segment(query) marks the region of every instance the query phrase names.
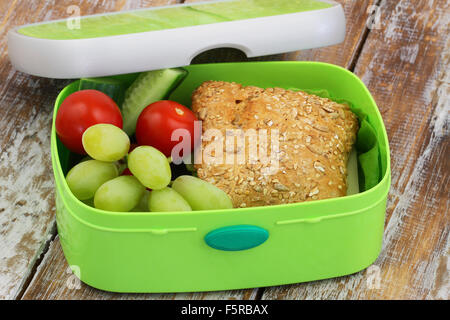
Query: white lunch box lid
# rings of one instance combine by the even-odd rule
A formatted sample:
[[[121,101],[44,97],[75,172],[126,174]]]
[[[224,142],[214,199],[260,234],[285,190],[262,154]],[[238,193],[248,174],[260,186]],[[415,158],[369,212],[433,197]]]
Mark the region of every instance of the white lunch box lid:
[[[249,57],[261,56],[333,45],[344,41],[346,27],[344,11],[340,4],[329,0],[281,0],[277,1],[259,0],[220,0],[218,1],[160,7],[81,17],[78,21],[72,18],[28,25],[15,28],[8,33],[8,49],[10,60],[16,69],[29,74],[52,78],[72,78],[95,77],[122,74],[189,65],[195,56],[205,51],[216,48],[235,48],[241,50]]]

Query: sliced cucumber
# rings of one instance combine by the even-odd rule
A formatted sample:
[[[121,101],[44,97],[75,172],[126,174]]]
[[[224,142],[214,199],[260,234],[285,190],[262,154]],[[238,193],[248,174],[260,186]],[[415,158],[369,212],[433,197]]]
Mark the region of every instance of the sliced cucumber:
[[[125,96],[125,92],[127,88],[126,84],[122,81],[112,78],[105,77],[103,78],[84,78],[80,80],[79,90],[83,90],[92,89],[100,91],[111,97],[116,103],[120,107],[122,106]]]
[[[135,132],[136,124],[138,118],[143,109],[152,103],[161,100],[166,99],[170,94],[181,82],[187,76],[187,71],[181,68],[171,68],[146,72],[142,73],[138,77],[128,89],[125,94],[125,98],[122,109],[124,124],[124,130],[127,134],[131,135]]]

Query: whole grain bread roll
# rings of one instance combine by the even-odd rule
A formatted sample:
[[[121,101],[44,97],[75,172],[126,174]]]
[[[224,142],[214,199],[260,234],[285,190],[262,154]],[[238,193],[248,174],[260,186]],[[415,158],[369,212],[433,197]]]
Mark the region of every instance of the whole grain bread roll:
[[[206,81],[192,94],[192,109],[202,121],[202,139],[201,148],[196,149],[197,164],[195,166],[199,178],[206,180],[225,191],[231,198],[235,207],[249,207],[290,203],[344,196],[346,192],[347,161],[358,131],[358,121],[356,116],[347,105],[300,91],[294,91],[277,88],[264,89],[252,86],[245,87],[236,83],[216,81]],[[254,129],[258,133],[267,131],[267,144],[263,138],[244,134]],[[253,156],[256,147],[258,151],[257,158]],[[278,140],[271,139],[278,133]],[[245,143],[238,144],[238,138]],[[264,158],[264,145],[266,153]]]

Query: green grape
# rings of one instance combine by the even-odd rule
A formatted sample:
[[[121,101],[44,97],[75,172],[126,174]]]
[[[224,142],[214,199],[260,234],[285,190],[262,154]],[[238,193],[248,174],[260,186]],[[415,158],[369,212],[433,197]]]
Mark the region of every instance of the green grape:
[[[88,155],[97,160],[109,162],[117,161],[123,158],[127,154],[130,147],[130,141],[128,135],[118,127],[111,124],[97,124],[90,127],[83,133],[82,140],[83,147]]]
[[[153,147],[149,146],[140,146],[132,151],[128,156],[128,167],[132,173],[144,186],[153,190],[157,190],[165,188],[171,182],[171,170],[170,165],[165,155]]]
[[[188,211],[192,210],[190,206],[186,200],[178,193],[174,190],[168,187],[160,190],[155,190],[151,191],[148,201],[148,207],[151,212],[169,212]]]
[[[145,190],[139,201],[138,205],[134,208],[131,210],[134,212],[148,212],[149,210],[148,205],[148,201],[150,193],[150,191],[149,190]]]
[[[94,204],[96,208],[108,211],[125,212],[130,211],[137,206],[144,192],[145,188],[134,176],[120,176],[103,184],[97,191],[94,198]]]
[[[230,209],[234,207],[229,196],[224,191],[209,183],[196,177],[184,175],[177,178],[172,184],[172,188],[180,194],[189,204],[193,210],[203,210],[226,209]]]
[[[68,173],[66,177],[67,184],[74,195],[80,200],[87,200],[94,197],[95,193],[100,186],[109,180],[116,178],[118,175],[118,171],[116,165],[112,163],[109,163],[96,160],[88,160],[81,162],[72,168]]]

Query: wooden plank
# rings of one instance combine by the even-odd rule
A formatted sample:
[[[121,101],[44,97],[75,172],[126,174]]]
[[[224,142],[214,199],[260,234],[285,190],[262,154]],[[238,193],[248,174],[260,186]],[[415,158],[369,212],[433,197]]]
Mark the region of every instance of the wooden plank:
[[[369,35],[355,69],[355,73],[361,77],[371,91],[381,110],[389,135],[392,163],[392,186],[389,196],[383,249],[379,257],[371,268],[351,276],[310,283],[265,289],[263,299],[449,299],[450,286],[449,269],[449,165],[450,151],[449,130],[450,86],[449,60],[450,52],[449,31],[450,10],[447,0],[415,1],[381,1],[382,23],[380,30],[373,30]]]
[[[177,299],[181,298],[190,299],[255,299],[260,293],[259,289],[189,294],[174,294],[120,295],[102,292],[82,284],[79,290],[73,290],[65,285],[66,281],[70,278],[70,274],[66,273],[68,267],[57,239],[51,245],[49,250],[26,291],[23,297],[25,299],[133,299],[137,298],[142,299]],[[344,7],[348,17],[348,29],[352,32],[349,32],[344,44],[331,47],[332,48],[310,50],[304,58],[314,59],[328,55],[335,57],[329,59],[330,62],[335,62],[344,66],[351,66],[354,56],[352,51],[359,47],[365,32],[365,22],[367,19],[367,9],[374,1],[367,1],[362,4],[354,0],[343,0]],[[225,52],[221,51],[205,57],[201,57],[202,62],[209,61],[232,61],[241,60],[235,53]],[[260,58],[268,60],[273,59],[281,59],[292,58],[292,56],[281,55],[276,57],[275,56]],[[356,19],[349,15],[355,14],[355,12],[360,12]],[[300,53],[299,57],[303,57]]]
[[[68,82],[63,80],[54,80],[34,77],[15,71],[10,64],[7,54],[6,37],[8,30],[14,26],[46,20],[68,17],[67,8],[71,5],[78,5],[83,15],[101,12],[115,11],[134,7],[166,4],[171,1],[100,1],[96,0],[82,1],[42,1],[16,0],[16,1],[0,1],[0,126],[2,133],[0,139],[0,299],[11,299],[16,297],[21,291],[32,271],[35,263],[48,244],[49,238],[55,233],[53,183],[50,156],[50,134],[53,104],[58,93]]]

